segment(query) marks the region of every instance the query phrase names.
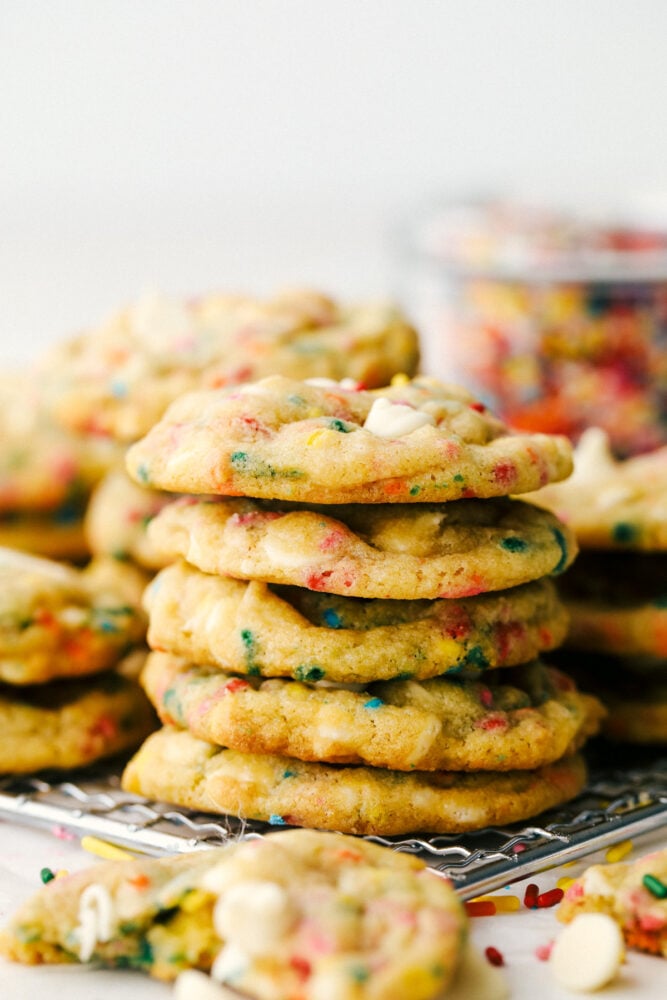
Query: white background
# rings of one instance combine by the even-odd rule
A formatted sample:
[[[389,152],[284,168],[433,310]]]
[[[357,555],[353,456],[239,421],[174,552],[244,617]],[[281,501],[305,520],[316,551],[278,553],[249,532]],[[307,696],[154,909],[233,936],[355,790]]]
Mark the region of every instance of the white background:
[[[284,284],[315,284],[339,294],[371,297],[397,289],[393,235],[395,226],[425,202],[462,193],[510,189],[614,202],[636,192],[650,198],[667,189],[667,4],[661,0],[202,0],[4,0],[0,6],[0,359],[27,360],[44,344],[95,321],[148,287],[186,293],[215,288],[264,293]]]

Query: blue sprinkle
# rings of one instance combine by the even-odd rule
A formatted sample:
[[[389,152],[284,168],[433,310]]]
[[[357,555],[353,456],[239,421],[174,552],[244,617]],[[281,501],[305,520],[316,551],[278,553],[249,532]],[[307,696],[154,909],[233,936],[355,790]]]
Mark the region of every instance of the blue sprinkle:
[[[120,399],[124,398],[127,394],[127,384],[123,380],[117,379],[118,380],[113,380],[110,386],[112,396],[115,398]]]
[[[271,814],[269,818],[269,825],[279,826],[286,825],[285,821],[283,817],[277,814]]]
[[[364,704],[364,708],[369,709],[376,709],[382,706],[384,703],[381,698],[375,697]]]
[[[331,628],[337,629],[342,627],[342,620],[336,611],[332,608],[328,608],[324,610],[322,617],[324,621]]]
[[[283,778],[287,779],[288,778],[297,776],[297,772],[293,770],[288,769],[283,772]]]

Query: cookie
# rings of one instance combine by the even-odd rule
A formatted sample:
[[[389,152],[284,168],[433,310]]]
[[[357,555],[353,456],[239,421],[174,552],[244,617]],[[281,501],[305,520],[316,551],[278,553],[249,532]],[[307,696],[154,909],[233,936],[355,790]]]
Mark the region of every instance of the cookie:
[[[408,599],[458,598],[511,587],[566,570],[577,552],[574,535],[551,515],[519,500],[464,500],[443,504],[402,504],[346,505],[314,510],[245,499],[204,500],[186,497],[164,509],[149,526],[149,539],[166,562],[181,556],[205,572],[279,584],[287,584],[354,597]]]
[[[143,581],[141,574],[114,561],[98,561],[82,571],[8,549],[0,549],[0,681],[16,685],[33,684],[59,677],[71,677],[93,673],[112,667],[126,651],[144,639],[146,624],[139,603]]]
[[[656,553],[589,550],[581,554],[575,565],[562,581],[561,593],[570,613],[568,644],[578,649],[626,657],[667,658],[667,558],[664,553]]]
[[[125,790],[175,804],[214,813],[225,813],[279,825],[298,825],[358,834],[389,835],[419,831],[452,834],[523,820],[575,797],[584,787],[586,775],[583,760],[576,755],[535,770],[523,771],[462,773],[447,771],[409,773],[368,767],[302,762],[290,757],[244,753],[214,746],[186,732],[165,728],[150,736],[126,768],[121,782]]]
[[[168,654],[151,653],[142,674],[142,683],[164,724],[184,728],[200,739],[243,752],[283,755],[309,761],[368,765],[399,770],[508,770],[537,768],[571,753],[598,729],[602,708],[594,698],[579,693],[566,675],[537,663],[510,670],[497,671],[488,682],[439,678],[422,682],[399,681],[371,684],[359,690],[312,686],[289,680],[249,681],[211,667],[190,664]]]
[[[118,669],[105,672],[98,677],[72,681],[61,681],[19,688],[0,685],[0,726],[2,733],[0,756],[0,773],[27,773],[45,769],[70,769],[84,766],[126,750],[132,750],[156,727],[155,717],[149,702],[136,681],[137,659],[144,660],[144,653],[131,654]]]
[[[419,357],[417,334],[397,308],[384,304],[344,305],[313,291],[287,292],[266,301],[213,294],[185,302],[151,295],[111,317],[106,323],[57,347],[43,359],[44,376],[48,384],[50,405],[61,423],[78,431],[105,433],[124,441],[136,440],[153,426],[174,399],[186,392],[204,386],[232,385],[278,373],[298,379],[317,376],[333,379],[349,378],[369,386],[384,386],[396,372],[415,373]]]
[[[169,503],[174,501],[174,495],[142,488],[135,484],[121,468],[109,473],[94,490],[87,508],[85,520],[85,534],[91,553],[96,556],[110,556],[117,559],[130,560],[148,569],[159,569],[168,563],[148,537],[147,528],[155,516]]]
[[[567,669],[581,686],[595,694],[606,708],[606,715],[602,723],[602,734],[613,742],[653,745],[667,744],[667,660],[659,658],[611,656],[573,649],[564,649],[555,654],[560,664]]]
[[[89,961],[145,970],[158,979],[172,980],[185,968],[199,968],[248,997],[313,1000],[395,1000],[398,996],[426,1000],[443,995],[461,961],[468,931],[465,911],[450,883],[428,871],[420,860],[375,844],[333,833],[293,830],[180,856],[105,863],[49,883],[21,908],[0,938],[0,951],[11,959],[27,963]]]
[[[175,492],[281,499],[312,503],[438,502],[474,497],[486,498],[530,491],[567,476],[571,470],[571,446],[565,438],[538,434],[514,434],[464,390],[424,376],[374,391],[347,389],[340,385],[315,385],[275,376],[228,390],[190,393],[177,400],[144,439],[131,447],[126,458],[131,476],[144,485]]]
[[[598,912],[606,914],[614,919],[622,931],[627,947],[667,957],[667,847],[640,858],[636,861],[592,865],[569,886],[557,913],[559,919],[567,923],[582,913]]]
[[[83,519],[83,511],[73,514],[69,507],[65,518],[60,520],[56,511],[55,516],[47,514],[14,513],[0,514],[0,547],[16,549],[50,559],[82,562],[90,556],[88,545],[84,532]]]
[[[74,435],[55,425],[45,412],[40,382],[34,374],[18,372],[0,376],[0,514],[15,513],[59,512],[60,520],[64,519],[67,512],[80,515],[91,488],[121,456],[118,446],[102,437]]]
[[[365,682],[382,679],[407,678],[422,679],[460,668],[477,669],[520,664],[559,644],[566,634],[567,616],[551,581],[543,580],[505,591],[457,600],[416,601],[370,600],[335,596],[297,588],[273,588],[257,581],[248,583],[229,578],[207,575],[181,562],[163,569],[148,587],[143,600],[149,615],[148,643],[154,649],[171,652],[196,663],[211,663],[233,672],[252,675],[292,677],[300,681]]]
[[[575,452],[575,472],[565,483],[549,486],[527,499],[551,510],[572,528],[582,548],[618,549],[651,551],[667,551],[667,447],[625,460],[617,460],[612,456],[605,432],[592,427],[584,433]]]

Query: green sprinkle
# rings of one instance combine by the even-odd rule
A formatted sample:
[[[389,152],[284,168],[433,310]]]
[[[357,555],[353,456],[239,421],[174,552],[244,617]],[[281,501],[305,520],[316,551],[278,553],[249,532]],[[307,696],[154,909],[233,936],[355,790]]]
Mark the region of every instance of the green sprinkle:
[[[500,542],[500,546],[504,549],[510,552],[520,552],[524,551],[528,548],[528,544],[524,539],[513,536],[503,538]]]
[[[421,492],[421,488],[419,485],[415,485],[410,488],[409,493],[410,496],[416,496]]]
[[[231,465],[235,468],[244,470],[247,466],[248,462],[248,456],[246,452],[239,451],[232,453],[230,459]]]
[[[360,984],[366,982],[369,978],[370,974],[367,968],[360,966],[354,966],[350,968],[350,975],[353,981]]]
[[[551,575],[557,575],[564,571],[567,564],[569,553],[567,543],[565,537],[559,528],[552,528],[553,534],[559,546],[561,554],[558,562],[551,572]]]
[[[316,666],[311,666],[302,664],[298,666],[295,672],[295,678],[301,681],[314,682],[321,680],[325,675],[324,669]]]
[[[332,419],[329,423],[329,428],[335,431],[342,433],[349,433],[352,431],[352,427],[347,425],[346,422],[339,419]]]
[[[643,886],[655,897],[659,899],[663,899],[667,898],[667,886],[658,878],[650,874],[643,875],[642,882]]]
[[[148,468],[145,463],[141,463],[137,467],[135,471],[136,476],[139,481],[144,484],[148,483],[150,480],[150,476]]]
[[[40,870],[40,878],[43,884],[47,884],[51,881],[55,879],[55,874],[49,867],[45,867]]]
[[[484,670],[489,664],[488,660],[484,652],[480,646],[473,646],[466,654],[463,666],[473,666]]]
[[[297,772],[293,770],[288,769],[283,772],[283,778],[287,779],[292,777],[296,777],[297,776]]]
[[[622,544],[631,544],[636,541],[640,533],[638,527],[628,522],[619,522],[612,528],[612,536],[615,542]]]
[[[453,481],[459,483],[463,483],[465,480],[463,475],[461,474],[455,474],[453,477]]]

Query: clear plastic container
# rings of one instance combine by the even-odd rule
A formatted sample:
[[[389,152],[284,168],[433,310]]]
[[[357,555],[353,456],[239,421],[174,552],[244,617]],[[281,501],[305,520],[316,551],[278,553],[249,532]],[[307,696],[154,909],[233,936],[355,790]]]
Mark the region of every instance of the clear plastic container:
[[[648,451],[667,442],[667,227],[593,221],[564,213],[488,200],[449,206],[416,222],[403,242],[402,281],[404,302],[422,331],[423,371],[466,385],[515,428],[565,433],[575,440],[588,425],[606,428],[618,456]]]

